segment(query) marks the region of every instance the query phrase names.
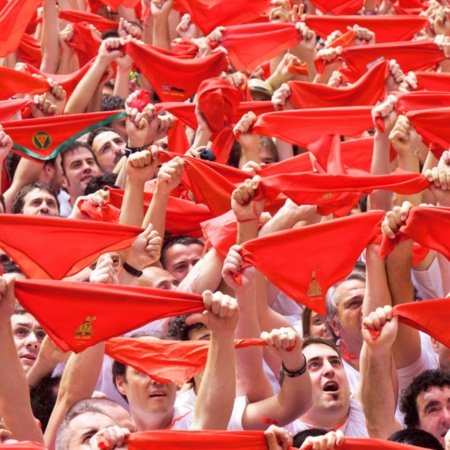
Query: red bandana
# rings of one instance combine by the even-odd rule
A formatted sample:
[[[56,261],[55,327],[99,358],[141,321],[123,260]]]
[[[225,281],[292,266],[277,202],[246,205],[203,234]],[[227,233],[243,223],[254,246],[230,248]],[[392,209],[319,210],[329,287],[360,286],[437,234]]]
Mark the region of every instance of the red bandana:
[[[377,44],[351,47],[345,48],[339,58],[345,61],[350,70],[345,72],[346,76],[351,80],[356,80],[369,70],[378,61],[395,59],[405,73],[411,71],[424,70],[445,59],[444,53],[438,48],[437,44],[430,42],[408,42]],[[323,73],[326,62],[319,58],[315,58],[316,68],[319,74]]]
[[[377,439],[361,438],[348,438],[346,437],[342,445],[339,446],[340,450],[403,450],[426,450],[422,448],[400,443]],[[312,445],[306,445],[304,450],[312,450]]]
[[[158,319],[204,311],[202,296],[172,291],[131,286],[111,285],[75,282],[50,281],[46,280],[32,281],[27,280],[15,282],[15,294],[21,305],[32,314],[55,343],[64,351],[72,350],[77,353],[92,345],[133,330]]]
[[[272,23],[249,24],[232,26],[225,28],[222,39],[219,44],[227,49],[229,58],[236,70],[244,72],[245,70],[252,71],[260,64],[274,57],[288,49],[296,46],[302,39],[301,35],[293,23]]]
[[[447,125],[450,119],[450,108],[440,108],[438,109],[433,109],[418,111],[412,111],[407,113],[406,116],[410,121],[411,125],[415,127],[426,143],[430,143],[437,144],[445,149],[449,148],[450,144],[450,130]]]
[[[219,26],[227,26],[245,23],[257,18],[264,12],[270,8],[270,2],[267,0],[241,0],[237,2],[226,0],[174,0],[173,8],[178,11],[191,14],[192,22],[197,25],[206,36]]]
[[[416,72],[417,84],[417,90],[438,91],[449,92],[450,88],[450,73],[423,72],[418,71],[420,72]]]
[[[106,112],[100,112],[49,117],[12,121],[3,124],[4,130],[13,140],[13,150],[21,156],[42,161],[53,158],[66,146],[81,136],[91,131],[125,115],[125,111],[110,111]]]
[[[25,99],[17,99],[0,101],[0,123],[2,123],[4,129],[7,135],[10,133],[6,132],[7,124],[6,122],[10,120],[12,116],[13,116],[24,108],[32,103],[32,99],[23,98]]]
[[[310,2],[319,9],[323,14],[329,13],[336,16],[343,15],[351,15],[355,14],[362,9],[363,4],[363,0],[313,0]]]
[[[4,100],[8,99],[16,94],[39,94],[50,91],[49,83],[44,79],[38,77],[34,77],[26,73],[5,67],[0,67],[0,100]]]
[[[327,38],[333,31],[338,30],[343,33],[347,32],[347,27],[352,27],[355,25],[366,28],[375,33],[375,39],[377,43],[408,41],[413,38],[415,33],[428,26],[428,19],[425,17],[397,16],[399,15],[387,16],[386,15],[380,16],[376,15],[370,16],[359,15],[341,16],[337,17],[324,15],[320,16],[314,16],[308,15],[305,20],[306,25],[322,38]]]
[[[224,79],[212,78],[202,82],[198,89],[197,103],[205,118],[212,133],[211,139],[213,140],[212,148],[218,163],[225,163],[228,159],[231,148],[234,142],[234,135],[231,126],[233,118],[237,111],[238,106],[240,102],[240,95],[238,90]]]
[[[405,224],[400,229],[396,239],[390,239],[384,235],[380,249],[380,257],[384,258],[393,250],[397,241],[405,239],[406,237],[423,246],[437,251],[442,254],[448,259],[450,259],[450,243],[447,237],[447,230],[450,217],[450,209],[439,207],[415,207],[410,210]]]
[[[157,48],[150,45],[141,45],[129,41],[126,45],[126,53],[131,57],[142,72],[152,85],[160,98],[164,101],[173,101],[171,100],[183,101],[189,98],[195,94],[200,84],[203,80],[217,76],[223,71],[227,71],[228,67],[226,55],[223,51],[217,51],[204,58],[194,59],[180,59],[176,54],[166,51],[164,52]]]
[[[73,23],[86,22],[93,25],[101,32],[113,29],[117,29],[118,25],[118,22],[106,19],[96,14],[91,13],[83,11],[75,10],[61,10],[59,13],[59,18]]]
[[[32,66],[38,68],[41,66],[42,61],[42,57],[41,46],[40,42],[33,37],[25,33],[23,35],[19,45],[18,52],[18,57],[20,61],[24,62],[28,66]]]
[[[322,84],[313,84],[308,82],[294,81],[289,81],[288,84],[293,94],[288,98],[295,108],[321,108],[336,107],[357,106],[374,105],[379,101],[383,100],[386,94],[384,81],[390,73],[388,68],[389,64],[386,60],[375,66],[358,80],[356,83],[348,87],[341,88],[337,88]]]
[[[101,44],[101,38],[92,30],[87,22],[73,23],[74,33],[72,40],[67,42],[67,44],[74,49],[79,61],[79,66],[81,67],[85,65],[90,61],[97,56],[99,48]]]
[[[187,235],[199,238],[203,235],[200,227],[200,223],[213,217],[207,207],[203,205],[198,205],[190,201],[185,200],[170,196],[167,209],[166,222],[166,238],[179,235]],[[113,205],[120,208],[123,200],[123,190],[114,189],[110,189],[110,200]],[[149,207],[153,194],[146,192],[144,194],[144,201],[145,211]]]
[[[275,233],[246,242],[242,246],[242,255],[244,259],[244,266],[253,265],[272,281],[276,286],[292,299],[307,306],[322,315],[326,316],[326,307],[325,298],[327,290],[350,273],[357,259],[363,250],[375,237],[380,231],[379,227],[385,213],[381,211],[374,211],[292,230]],[[289,263],[286,264],[285,255],[289,255]]]
[[[264,114],[259,117],[249,132],[253,134],[276,137],[290,143],[302,146],[306,146],[316,141],[326,134],[337,134],[347,136],[353,136],[361,133],[373,127],[371,113],[372,107],[368,106],[358,106],[356,107],[324,108],[282,111]]]
[[[0,444],[0,449],[11,450],[45,450],[45,447],[38,443],[30,441],[21,441],[21,442],[13,444]]]
[[[120,250],[128,247],[143,230],[135,227],[80,220],[71,220],[63,218],[38,216],[27,216],[19,214],[0,214],[0,221],[1,231],[0,238],[0,246],[19,266],[28,278],[60,279],[76,274],[106,252]]]
[[[210,341],[176,341],[153,339],[139,339],[122,337],[108,340],[106,344],[105,353],[112,358],[121,363],[132,367],[139,371],[148,374],[155,381],[159,383],[173,382],[180,388],[193,377],[205,370]],[[262,346],[266,344],[260,339],[242,339],[235,341],[235,348],[243,348],[256,345]]]
[[[3,58],[16,51],[23,35],[30,21],[37,9],[42,4],[41,0],[12,0],[7,3],[0,12],[0,58]]]

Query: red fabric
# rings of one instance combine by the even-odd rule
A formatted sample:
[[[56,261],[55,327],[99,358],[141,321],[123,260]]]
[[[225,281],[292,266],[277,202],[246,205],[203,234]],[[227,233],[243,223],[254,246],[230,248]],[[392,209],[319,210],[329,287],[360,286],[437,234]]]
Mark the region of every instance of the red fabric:
[[[22,94],[40,94],[49,91],[50,87],[47,81],[41,78],[33,77],[29,74],[5,67],[0,67],[0,100],[5,100],[19,93]]]
[[[124,115],[125,111],[110,111],[85,114],[77,114],[65,116],[58,116],[12,121],[3,124],[5,132],[10,135],[14,143],[13,150],[21,156],[31,159],[44,160],[52,158],[66,145],[95,128],[110,122],[115,119]]]
[[[445,59],[444,53],[438,47],[434,42],[408,42],[377,44],[351,47],[345,48],[339,58],[345,61],[351,71],[346,72],[347,77],[354,76],[350,81],[356,80],[370,69],[373,64],[385,59],[395,59],[405,73],[411,71],[424,70],[436,64]],[[317,57],[315,61],[318,73],[323,73],[326,62]]]
[[[237,222],[233,211],[231,210],[222,215],[201,223],[202,228],[205,237],[208,243],[217,250],[218,253],[225,259],[231,246],[235,245],[237,241]]]
[[[167,134],[168,142],[168,151],[183,154],[190,148],[190,144],[183,124],[179,119],[175,119],[173,126],[169,129]]]
[[[355,14],[362,9],[363,4],[363,0],[312,0],[311,3],[319,9],[323,14],[329,13],[336,16],[343,15],[351,15]]]
[[[355,139],[343,142],[340,142],[342,159],[345,166],[349,169],[355,169],[364,171],[370,173],[374,142],[373,136],[367,138]],[[391,160],[392,157],[396,158],[396,153],[393,155],[391,153]]]
[[[76,282],[64,282],[44,280],[33,281],[27,280],[15,282],[15,295],[22,306],[33,315],[55,343],[64,351],[71,350],[77,353],[95,344],[138,328],[152,321],[163,318],[203,311],[204,309],[202,297],[198,295],[171,291],[130,286],[110,285]],[[79,327],[91,321],[91,330],[88,323],[83,336]]]
[[[426,143],[430,142],[438,145],[446,149],[450,147],[450,130],[448,126],[450,118],[450,108],[440,108],[438,109],[433,109],[417,111],[412,111],[407,113],[406,116],[421,135]]]
[[[242,253],[245,265],[253,265],[272,281],[276,286],[292,299],[309,307],[321,315],[326,316],[325,296],[328,289],[350,273],[357,259],[363,250],[374,238],[380,231],[379,226],[385,214],[381,211],[374,211],[367,213],[310,226],[276,233],[249,241],[242,245]],[[289,260],[285,260],[285,255],[289,255]]]
[[[380,255],[383,259],[393,250],[398,239],[404,239],[405,236],[410,238],[415,242],[427,248],[433,249],[442,254],[448,259],[450,259],[450,243],[448,239],[448,224],[450,217],[450,209],[438,207],[415,207],[410,210],[405,224],[400,229],[396,238],[392,240],[383,235],[383,239],[380,248]]]
[[[26,64],[34,67],[39,68],[42,62],[42,55],[41,46],[40,42],[33,37],[25,33],[23,35],[18,48],[18,59]]]
[[[119,224],[120,210],[111,204],[107,203],[102,206],[94,206],[89,202],[84,200],[80,200],[77,205],[80,210],[82,214],[90,218],[95,221],[114,223]]]
[[[101,2],[109,6],[110,6],[113,11],[117,11],[120,5],[126,8],[130,8],[130,9],[134,8],[138,5],[139,1],[140,0],[101,0]],[[139,17],[139,15],[136,16]]]
[[[1,214],[0,219],[1,231],[0,246],[19,266],[28,278],[59,279],[74,275],[94,261],[103,253],[127,248],[143,230],[139,228],[119,225],[80,220],[68,220],[64,218],[37,216],[26,216],[18,214]]]
[[[394,173],[387,175],[333,175],[313,173],[289,174],[284,174],[263,178],[258,185],[259,196],[264,197],[272,203],[281,192],[298,204],[316,204],[320,205],[334,202],[339,193],[348,192],[370,193],[374,190],[379,189],[389,190],[397,193],[406,194],[418,193],[430,186],[429,181],[421,174],[407,172],[397,169]]]
[[[102,17],[97,14],[87,12],[78,10],[60,10],[59,14],[59,18],[73,23],[86,22],[93,25],[101,32],[108,30],[114,29],[118,29],[118,22],[113,21]]]
[[[183,122],[186,125],[193,129],[197,129],[198,125],[195,113],[195,104],[191,103],[173,102],[164,102],[156,105],[156,109],[158,113],[164,110],[168,111]],[[246,113],[251,111],[255,113],[256,116],[270,112],[274,112],[274,108],[271,102],[263,101],[243,101],[239,104],[231,123],[237,123],[242,117]]]
[[[350,47],[354,45],[356,34],[353,30],[349,30],[343,34],[339,37],[327,45],[327,47],[336,48],[340,45],[343,49],[344,48]]]
[[[170,196],[167,209],[166,222],[165,227],[166,233],[165,238],[180,235],[189,235],[197,238],[202,237],[202,232],[200,226],[200,222],[213,218],[207,207],[203,205],[198,205],[190,201],[183,200],[175,197]],[[114,189],[110,189],[110,202],[115,206],[120,208],[123,200],[123,190]],[[144,205],[146,210],[150,204],[153,194],[146,192],[144,194]]]
[[[0,12],[0,59],[16,51],[28,24],[38,8],[41,4],[43,0],[10,0]]]
[[[422,92],[417,92],[403,93],[397,92],[393,93],[397,96],[398,100],[396,109],[401,115],[410,111],[443,108],[450,107],[450,92]]]
[[[178,101],[183,101],[195,94],[201,82],[206,79],[219,75],[223,71],[228,71],[228,66],[226,56],[224,52],[220,51],[215,52],[204,58],[190,60],[178,58],[174,53],[172,57],[164,54],[157,48],[150,45],[141,45],[129,41],[126,45],[126,53],[133,58],[136,64],[154,88],[160,98],[164,101],[170,101],[175,99]]]
[[[448,298],[428,300],[394,306],[394,315],[398,317],[400,322],[426,333],[444,345],[450,348],[450,336],[448,332],[448,325],[450,318],[450,302]]]
[[[234,142],[234,135],[231,126],[233,118],[240,102],[240,95],[238,90],[224,79],[212,78],[202,82],[199,86],[197,100],[198,107],[202,113],[212,133],[212,149],[216,157],[217,162],[225,164],[227,162],[231,148]]]
[[[80,67],[84,66],[91,60],[97,56],[101,42],[101,38],[92,30],[87,22],[79,22],[73,24],[74,34],[72,40],[67,42],[67,45],[73,48],[78,58]]]
[[[417,84],[417,90],[438,91],[450,91],[450,73],[423,72],[416,72]]]
[[[408,41],[413,38],[415,33],[428,26],[429,23],[427,17],[417,16],[417,17],[393,15],[384,15],[380,16],[376,15],[342,16],[337,17],[324,15],[320,16],[314,16],[308,15],[305,20],[306,25],[322,38],[327,38],[333,31],[338,30],[345,34],[347,27],[352,27],[355,25],[366,28],[375,33],[375,40],[377,44],[382,43],[404,41]]]
[[[68,74],[50,74],[42,72],[37,68],[33,66],[27,66],[27,70],[29,74],[36,74],[41,75],[44,79],[51,78],[60,84],[66,92],[67,98],[65,99],[69,99],[78,84],[85,75],[92,65],[94,60],[94,58],[78,70],[72,73]]]
[[[175,341],[155,339],[121,337],[108,340],[106,344],[105,353],[112,358],[121,363],[132,367],[139,371],[148,374],[155,381],[161,383],[173,382],[181,388],[189,380],[203,371],[206,364],[210,341]],[[235,341],[235,348],[243,348],[256,345],[262,346],[266,344],[260,339],[242,339]]]
[[[364,438],[349,438],[345,437],[343,444],[339,446],[341,450],[384,450],[417,450],[421,449],[424,450],[423,448],[395,442],[385,440]],[[311,450],[313,446],[307,445],[304,450]]]
[[[297,45],[302,39],[301,35],[293,23],[270,23],[249,24],[226,27],[219,45],[227,49],[229,58],[236,70],[244,72],[246,70],[251,72],[261,63],[278,55],[284,51]]]
[[[280,138],[287,142],[302,146],[306,146],[316,141],[324,135],[329,134],[337,134],[347,136],[353,136],[373,127],[371,112],[372,107],[368,106],[359,106],[355,107],[323,108],[282,111],[264,114],[258,117],[255,123],[249,133]]]
[[[140,89],[137,94],[136,97],[133,97],[131,102],[130,103],[130,107],[133,108],[137,108],[139,112],[142,112],[145,107],[150,103],[151,103],[151,92],[145,89]]]
[[[187,449],[212,450],[267,450],[267,444],[263,431],[190,431],[155,430],[157,431],[132,433],[128,441],[128,450],[147,450],[150,448],[158,448],[161,450],[181,450],[181,448]]]
[[[7,128],[7,122],[17,113],[23,108],[33,103],[31,99],[23,98],[25,99],[20,99],[6,100],[0,101],[0,122],[3,126],[4,130],[8,129]]]
[[[238,2],[231,2],[228,0],[174,0],[173,8],[177,11],[190,13],[192,20],[200,29],[206,35],[213,31],[217,26],[230,26],[249,22],[257,18],[270,7],[270,1],[266,0],[242,0]]]
[[[290,81],[287,83],[291,89],[292,95],[288,98],[295,108],[319,108],[376,105],[378,101],[383,100],[386,94],[385,84],[384,81],[390,74],[388,61],[383,61],[376,65],[364,75],[354,84],[348,87],[337,88],[322,84],[313,84],[308,82],[296,81]]]

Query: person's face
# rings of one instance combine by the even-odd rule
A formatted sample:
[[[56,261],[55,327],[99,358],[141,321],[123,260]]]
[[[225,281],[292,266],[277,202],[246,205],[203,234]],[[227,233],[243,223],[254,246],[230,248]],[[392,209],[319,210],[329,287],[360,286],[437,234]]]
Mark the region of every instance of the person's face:
[[[190,245],[176,244],[169,248],[166,253],[166,270],[179,282],[181,282],[192,268],[201,258],[203,251],[203,246],[195,243]]]
[[[27,215],[32,215],[59,216],[59,211],[56,198],[44,189],[35,188],[26,195],[24,199],[24,205],[22,210],[22,214]]]
[[[139,371],[127,365],[126,372],[126,380],[119,376],[117,377],[116,381],[119,392],[127,397],[131,413],[137,422],[142,421],[149,415],[159,415],[163,416],[169,414],[173,409],[176,397],[177,388],[175,384],[171,382],[164,384],[159,383],[153,380],[145,373]]]
[[[14,314],[11,318],[11,323],[14,340],[18,355],[25,372],[27,373],[37,358],[41,344],[46,335],[45,332],[32,315],[27,313],[25,314]]]
[[[195,340],[210,340],[210,335],[211,333],[209,329],[204,325],[203,325],[198,328],[194,328],[189,331],[188,334],[188,340],[192,341]]]
[[[109,126],[111,128],[118,134],[126,141],[128,137],[128,134],[126,128],[126,116],[125,116],[111,122]]]
[[[324,317],[313,311],[311,313],[310,319],[309,336],[318,336],[323,337],[327,339],[332,339],[331,333],[328,330],[326,326],[326,320]]]
[[[275,159],[273,154],[271,152],[266,146],[260,145],[259,148],[259,155],[260,163],[263,164],[270,164],[275,163]]]
[[[432,343],[434,351],[438,354],[439,362],[440,369],[446,370],[450,370],[450,349],[444,345],[440,343],[434,339],[432,339]]]
[[[64,166],[65,170],[65,174],[63,183],[63,187],[67,189],[71,197],[78,197],[84,195],[85,190],[90,180],[101,173],[101,171],[92,154],[87,148],[80,147],[71,153],[70,153],[65,156]]]
[[[337,288],[336,292],[338,297],[337,314],[340,324],[339,328],[334,327],[332,321],[329,322],[333,327],[335,334],[342,338],[344,343],[349,340],[357,341],[362,343],[362,334],[361,330],[362,320],[362,308],[365,291],[365,282],[360,280],[349,280],[341,283]]]
[[[149,287],[159,289],[172,290],[176,290],[179,283],[170,273],[163,269],[158,267],[148,267],[143,269],[143,276],[139,278],[138,283],[139,286]]]
[[[312,384],[312,389],[313,405],[310,411],[317,416],[331,417],[329,415],[339,415],[348,411],[350,399],[350,391],[347,378],[340,357],[333,348],[323,344],[311,344],[302,350],[307,360],[307,365]]]
[[[85,412],[87,413],[81,414],[73,419],[70,424],[70,431],[71,433],[69,441],[68,450],[84,450],[82,449],[91,450],[90,440],[97,432],[104,428],[120,425],[107,415],[97,412]]]
[[[100,166],[103,172],[112,172],[117,164],[125,153],[126,142],[119,134],[113,131],[106,131],[101,133],[95,137],[92,143],[92,147],[97,157]]]
[[[450,428],[450,386],[445,386],[443,387],[432,387],[427,390],[420,393],[417,398],[416,402],[419,419],[419,428],[432,434],[438,439],[445,448],[445,443],[444,441],[445,435]]]

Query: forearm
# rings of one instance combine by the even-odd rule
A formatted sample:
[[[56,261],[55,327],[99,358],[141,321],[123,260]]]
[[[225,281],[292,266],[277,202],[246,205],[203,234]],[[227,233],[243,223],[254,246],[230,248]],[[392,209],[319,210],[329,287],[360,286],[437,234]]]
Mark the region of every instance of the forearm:
[[[381,133],[377,131],[375,134],[373,156],[371,166],[371,175],[381,175],[390,173],[390,165],[389,161],[390,147],[390,142],[387,133]],[[378,190],[369,195],[370,210],[379,209],[386,211],[390,211],[392,207],[391,192]]]
[[[236,378],[234,354],[234,331],[211,332],[211,337],[207,363],[200,388],[197,398],[194,414],[194,419],[190,429],[193,430],[226,430],[233,408],[234,402],[236,395]]]
[[[0,386],[2,391],[0,397],[0,415],[13,434],[14,439],[21,441],[35,441],[43,444],[43,436],[32,413],[28,387],[24,371],[20,363],[13,338],[10,321],[2,319],[0,325],[0,354],[2,362],[0,365]]]
[[[102,342],[86,349],[81,353],[71,355],[66,365],[60,384],[57,400],[44,435],[46,447],[50,450],[54,448],[57,431],[62,421],[67,410],[76,402],[82,399],[91,397],[96,385],[102,366],[105,344]]]
[[[398,155],[397,161],[398,163],[398,168],[402,169],[409,172],[416,173],[420,173],[419,154],[418,155],[419,149],[412,149],[405,155]],[[404,195],[398,194],[398,204],[402,204],[404,201],[408,201],[414,206],[418,206],[421,202],[421,193],[415,193],[417,194]]]
[[[130,71],[131,67],[121,67],[117,66],[117,72],[115,80],[114,87],[113,95],[118,96],[125,99],[128,97],[129,93]]]
[[[152,40],[154,46],[170,51],[171,51],[171,48],[169,32],[168,16],[156,16],[153,21],[153,36]]]
[[[144,217],[144,183],[141,182],[131,181],[128,178],[124,194],[119,222],[120,224],[132,226],[141,227]]]
[[[36,387],[44,377],[51,375],[56,366],[54,362],[41,358],[40,354],[38,354],[38,357],[33,365],[26,375],[28,386],[32,387]]]
[[[41,45],[42,47],[42,62],[40,68],[40,70],[46,73],[56,73],[59,61],[59,43],[58,36],[59,32],[58,21],[58,14],[55,0],[44,0],[43,9],[43,21]]]
[[[237,382],[237,395],[241,396],[245,395],[248,399],[250,403],[262,400],[273,395],[273,391],[270,382],[263,369],[263,348],[258,346],[252,346],[244,349],[240,349],[236,352]],[[256,296],[256,291],[255,287],[252,283],[249,287],[235,294],[239,305],[240,313],[235,335],[236,339],[251,338],[258,338],[261,333],[257,317]]]
[[[170,196],[170,193],[167,193],[159,191],[157,186],[156,188],[149,206],[142,223],[142,227],[145,228],[151,223],[153,225],[153,229],[157,231],[159,235],[163,237],[165,234],[165,228],[167,209]]]

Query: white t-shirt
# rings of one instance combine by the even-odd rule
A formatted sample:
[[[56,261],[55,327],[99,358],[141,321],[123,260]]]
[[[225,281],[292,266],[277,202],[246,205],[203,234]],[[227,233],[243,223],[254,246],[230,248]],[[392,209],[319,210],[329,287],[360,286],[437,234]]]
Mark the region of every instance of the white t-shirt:
[[[228,425],[227,430],[232,431],[243,431],[242,420],[243,414],[246,407],[248,403],[248,400],[246,396],[235,397],[234,405],[230,420]],[[182,414],[180,415],[190,412],[192,413],[194,409],[196,401],[196,395],[193,388],[178,394],[175,404],[175,408]],[[174,429],[180,429],[178,428],[171,428]]]
[[[366,420],[362,406],[358,401],[351,399],[350,402],[349,414],[347,419],[338,429],[343,432],[344,436],[356,438],[368,438],[369,436],[366,424]],[[327,427],[323,427],[319,425],[308,424],[298,419],[285,427],[295,436],[299,432],[309,429],[316,428],[322,428],[327,429]]]

